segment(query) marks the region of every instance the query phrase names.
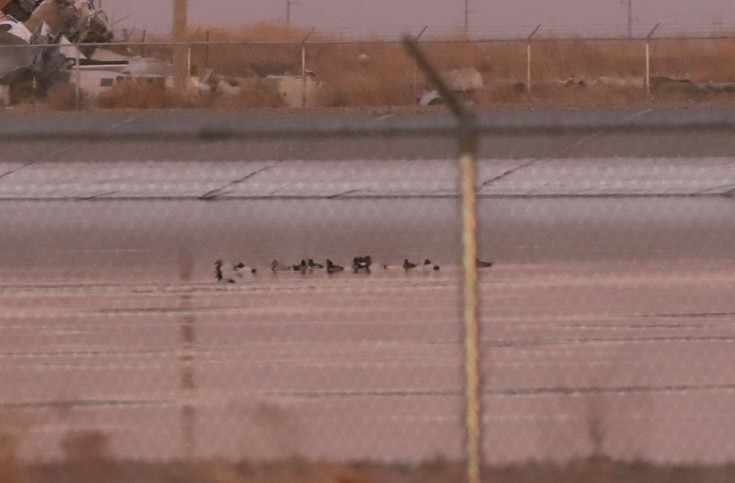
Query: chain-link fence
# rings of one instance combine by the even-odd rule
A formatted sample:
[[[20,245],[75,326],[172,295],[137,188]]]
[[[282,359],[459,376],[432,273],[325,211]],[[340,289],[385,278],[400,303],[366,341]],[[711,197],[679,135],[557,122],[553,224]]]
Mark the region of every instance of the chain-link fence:
[[[97,112],[14,116],[1,119],[0,210],[0,399],[2,476],[4,481],[201,481],[460,481],[468,451],[466,303],[463,293],[463,215],[454,122],[444,115],[349,111],[232,113],[193,110],[166,112]],[[649,472],[662,480],[677,468],[625,463],[637,459],[665,465],[690,464],[701,478],[726,476],[733,456],[731,401],[735,388],[729,356],[732,343],[735,220],[731,208],[735,180],[731,136],[735,120],[730,109],[685,111],[585,112],[509,112],[479,117],[480,148],[475,181],[468,184],[477,199],[477,252],[464,267],[477,269],[482,455],[492,477],[557,481],[565,471],[600,481]]]
[[[61,49],[79,68],[72,68],[69,74],[72,88],[51,95],[51,105],[58,108],[91,107],[204,107],[227,108],[268,107],[357,107],[425,105],[442,102],[433,92],[436,86],[426,81],[399,42],[379,40],[334,40],[312,32],[290,32],[290,40],[256,41],[234,40],[230,34],[201,34],[195,39],[183,42],[152,41],[86,45],[81,52],[66,45]],[[571,105],[628,105],[654,101],[662,103],[727,100],[734,89],[735,72],[729,68],[733,41],[728,37],[690,38],[657,37],[653,29],[648,37],[632,39],[562,39],[529,37],[523,40],[470,40],[422,39],[421,46],[453,89],[478,106]],[[47,97],[49,93],[18,82],[12,95],[6,94],[6,102]],[[165,89],[174,85],[174,59],[177,53],[182,70],[190,75],[179,83],[188,87],[186,95]],[[0,49],[6,57],[12,52],[39,50],[41,46],[3,45]],[[125,82],[119,81],[137,79],[138,86]]]

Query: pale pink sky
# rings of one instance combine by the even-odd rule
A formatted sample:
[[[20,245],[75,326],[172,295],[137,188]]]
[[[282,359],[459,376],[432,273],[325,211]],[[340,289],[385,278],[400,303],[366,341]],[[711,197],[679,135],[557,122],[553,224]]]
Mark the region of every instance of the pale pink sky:
[[[425,25],[429,26],[427,33],[439,34],[463,29],[465,0],[297,0],[291,8],[292,23],[299,26],[312,27],[326,31],[340,31],[353,36],[376,34],[389,38],[396,38],[406,32],[417,32]],[[543,24],[542,32],[553,32],[556,36],[573,35],[613,36],[626,34],[628,0],[470,0],[470,31],[475,35],[489,37],[503,37],[522,36],[538,24]],[[709,34],[727,29],[735,30],[735,10],[732,0],[632,0],[635,34],[643,34],[658,22],[662,23],[658,32],[662,35],[686,32],[693,34]],[[204,24],[237,27],[268,20],[285,21],[286,0],[189,0],[190,24]],[[115,28],[138,28],[162,34],[170,30],[172,0],[102,0],[102,6],[116,23]]]

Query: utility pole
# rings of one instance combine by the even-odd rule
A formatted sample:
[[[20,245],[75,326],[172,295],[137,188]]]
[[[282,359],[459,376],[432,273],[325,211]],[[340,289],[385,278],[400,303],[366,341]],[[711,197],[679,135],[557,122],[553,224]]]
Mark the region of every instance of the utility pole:
[[[177,90],[183,90],[187,88],[189,74],[188,61],[188,49],[184,46],[176,46],[174,49],[174,85]],[[187,34],[188,12],[187,0],[174,0],[173,7],[173,33],[174,41],[179,42],[185,42]]]
[[[469,0],[464,0],[464,33],[465,37],[467,37],[469,29],[469,12],[470,14],[469,5]]]
[[[633,22],[632,7],[632,0],[627,0],[628,11],[627,12],[627,28],[628,38],[632,38],[632,26]]]
[[[286,0],[286,23],[289,27],[291,24],[291,6],[298,3],[296,0]]]

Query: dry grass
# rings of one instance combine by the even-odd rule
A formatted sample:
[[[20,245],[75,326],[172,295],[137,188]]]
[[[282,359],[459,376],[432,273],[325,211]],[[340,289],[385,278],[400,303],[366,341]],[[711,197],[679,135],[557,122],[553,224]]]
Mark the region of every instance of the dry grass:
[[[60,461],[40,463],[29,463],[21,460],[17,453],[24,436],[31,427],[20,414],[5,414],[0,420],[0,480],[4,483],[51,483],[86,482],[125,483],[165,483],[173,481],[208,483],[454,483],[464,480],[465,469],[463,464],[438,457],[418,465],[384,464],[368,462],[336,463],[321,461],[309,461],[296,457],[281,461],[255,462],[248,461],[232,462],[220,460],[151,462],[114,460],[111,455],[108,437],[103,433],[96,431],[70,431],[59,443],[65,459]],[[486,467],[483,474],[486,481],[497,483],[588,483],[650,483],[680,481],[708,483],[717,483],[735,480],[735,464],[715,466],[695,465],[665,465],[636,461],[620,461],[609,458],[600,451],[601,443],[605,438],[604,430],[596,419],[604,408],[593,404],[590,408],[590,438],[599,440],[591,456],[572,460],[566,463],[540,462]]]
[[[76,91],[73,85],[69,84],[61,84],[51,88],[47,96],[45,107],[54,111],[68,111],[76,109],[77,100],[76,99]],[[82,98],[79,102],[83,102]]]
[[[118,83],[109,90],[99,95],[97,99],[97,106],[105,109],[128,108],[143,109],[152,108],[169,108],[185,106],[189,103],[189,99],[171,90],[166,89],[160,85],[140,79],[135,79]]]
[[[542,41],[532,46],[533,64],[533,81],[542,83],[572,77],[593,78],[602,76],[628,77],[632,76],[643,77],[645,64],[643,45],[626,42],[592,42],[580,40],[570,41]]]
[[[735,95],[727,93],[694,94],[690,86],[655,84],[652,98],[646,97],[643,81],[645,71],[644,42],[568,40],[536,40],[532,46],[532,95],[526,92],[526,42],[483,43],[458,41],[424,42],[422,47],[439,70],[474,68],[482,74],[487,86],[470,96],[479,107],[556,105],[563,106],[618,106],[648,103],[731,102]],[[328,43],[308,43],[306,50],[306,67],[316,72],[322,84],[319,102],[321,106],[413,106],[415,65],[399,43],[350,42],[312,32],[309,41],[328,41]],[[239,45],[216,45],[195,47],[192,52],[193,69],[211,68],[219,75],[253,79],[271,74],[301,74],[301,42],[309,33],[306,29],[290,28],[283,24],[264,23],[241,29],[231,30],[202,26],[192,29],[189,35],[191,40],[230,41],[245,42]],[[686,78],[696,82],[735,82],[735,41],[679,39],[653,41],[651,49],[651,74],[658,77]],[[129,84],[101,97],[98,104],[104,108],[160,108],[189,106],[223,108],[275,107],[282,105],[261,85],[247,86],[242,95],[230,100],[197,96],[184,96],[155,90],[147,86]],[[596,85],[600,77],[635,81],[637,88],[626,85]],[[170,48],[146,48],[145,55],[170,58]],[[585,79],[585,88],[570,88],[563,83],[570,78]],[[68,109],[68,96],[65,101],[55,98],[49,104],[52,109]],[[416,86],[418,94],[431,88],[419,73]]]
[[[165,89],[160,85],[138,79],[120,82],[107,91],[99,95],[97,99],[97,106],[104,109],[136,109],[195,108],[238,109],[272,107],[280,107],[283,103],[279,95],[268,88],[258,79],[245,80],[239,83],[239,93],[225,95],[194,92],[184,93],[178,93],[170,89]]]
[[[682,76],[688,76],[697,81],[735,82],[735,65],[732,61],[735,57],[735,40],[673,40],[657,41],[652,44],[651,51],[651,67],[653,75]]]
[[[70,431],[61,439],[60,448],[64,456],[60,461],[36,463],[23,461],[18,456],[20,446],[32,425],[21,413],[0,413],[0,480],[4,483],[65,483],[70,482],[140,483],[194,482],[205,483],[455,483],[464,480],[465,464],[440,457],[414,465],[375,463],[371,462],[336,463],[323,461],[310,461],[296,457],[278,461],[256,462],[245,460],[234,462],[219,460],[150,462],[114,460],[108,436],[100,431]],[[592,455],[563,463],[549,462],[533,462],[484,468],[484,479],[496,483],[632,483],[685,482],[717,483],[735,480],[735,464],[716,465],[666,465],[637,461],[620,461],[607,457],[601,450],[606,435],[600,419],[608,409],[599,401],[590,400],[589,409],[589,436],[594,444]]]
[[[204,96],[203,102],[208,107],[216,109],[226,110],[254,108],[273,108],[283,106],[283,100],[277,93],[270,89],[260,79],[248,79],[239,83],[240,92],[233,95],[222,95]]]
[[[302,29],[290,28],[282,24],[262,23],[238,30],[228,30],[219,28],[199,27],[193,30],[189,37],[193,41],[230,42],[262,42],[239,45],[216,45],[194,49],[192,53],[194,66],[212,67],[219,74],[246,76],[256,74],[262,76],[269,74],[281,74],[287,71],[296,74],[301,72],[301,51],[300,42],[310,32]],[[310,36],[310,40],[328,40],[316,32]]]
[[[114,460],[111,455],[108,437],[103,433],[96,431],[71,431],[62,438],[60,445],[64,458],[60,461],[40,463],[28,463],[18,457],[19,447],[31,426],[21,414],[0,414],[0,480],[4,483],[45,483],[90,482],[121,483],[165,483],[173,481],[209,483],[453,483],[464,480],[465,469],[462,463],[450,461],[440,457],[417,465],[385,464],[367,462],[335,463],[320,461],[309,461],[296,457],[281,461],[259,462],[246,461],[232,462],[218,460],[151,462]],[[486,467],[484,471],[485,480],[497,483],[588,483],[627,483],[687,481],[707,483],[735,481],[735,464],[716,466],[694,465],[684,466],[655,464],[639,461],[618,461],[601,454],[598,444],[592,455],[564,463],[542,462]],[[604,429],[593,423],[590,427],[598,429],[596,434],[590,434],[591,438],[605,439]],[[605,409],[594,405],[591,408],[592,422]]]
[[[176,461],[167,463],[120,462],[102,459],[92,460],[71,460],[63,462],[32,465],[23,468],[23,479],[3,480],[12,483],[50,483],[100,481],[107,483],[163,483],[173,481],[211,483],[455,483],[464,480],[465,471],[462,464],[439,459],[415,466],[368,463],[341,464],[293,459],[286,461],[263,463],[210,461],[194,463]],[[591,456],[562,464],[538,462],[485,468],[484,479],[496,483],[589,483],[650,483],[679,481],[709,483],[732,481],[735,476],[735,465],[711,466],[691,466],[659,465],[636,461],[616,461],[604,456]]]
[[[4,483],[32,483],[28,466],[21,461],[18,457],[18,449],[24,438],[31,426],[29,420],[22,415],[7,411],[0,414],[0,480]]]
[[[432,62],[441,70],[473,67],[482,73],[487,87],[471,96],[479,106],[548,104],[555,105],[605,105],[616,106],[650,102],[641,86],[645,70],[644,44],[640,42],[612,41],[560,40],[537,40],[533,45],[532,96],[526,94],[526,44],[522,42],[484,43],[453,41],[424,43],[423,46]],[[414,64],[400,44],[373,42],[352,43],[313,34],[309,39],[328,40],[335,43],[308,45],[307,50],[307,66],[318,74],[323,83],[321,104],[327,106],[390,106],[413,105]],[[231,75],[266,75],[270,73],[300,73],[300,42],[308,32],[289,28],[281,24],[260,24],[252,27],[234,31],[200,28],[191,36],[197,39],[253,41],[268,41],[268,45],[220,46],[207,48],[195,56],[195,63]],[[735,42],[727,40],[681,40],[657,41],[652,44],[652,76],[680,78],[685,77],[694,81],[735,82],[735,66],[730,61],[735,55]],[[672,92],[664,87],[652,99],[667,102],[685,102],[696,100],[730,101],[734,97],[725,93],[706,96],[694,96],[680,88]],[[638,88],[627,85],[593,85],[599,77],[636,80]],[[563,81],[570,78],[586,79],[585,88],[566,88]],[[419,74],[418,92],[430,88]]]
[[[311,53],[309,63],[324,82],[324,90],[323,103],[328,106],[379,106],[408,105],[412,104],[411,78],[413,65],[400,46],[393,44],[329,44],[316,46]]]

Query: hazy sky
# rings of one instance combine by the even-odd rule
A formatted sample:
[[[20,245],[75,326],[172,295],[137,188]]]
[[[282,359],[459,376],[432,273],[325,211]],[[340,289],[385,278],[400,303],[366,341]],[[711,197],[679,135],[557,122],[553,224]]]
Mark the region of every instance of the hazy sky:
[[[349,35],[374,34],[396,38],[402,33],[417,32],[425,25],[429,26],[427,33],[445,33],[463,28],[465,0],[297,0],[291,8],[292,24],[327,31],[341,31]],[[522,35],[541,23],[545,32],[553,32],[558,36],[578,34],[603,36],[626,34],[628,0],[469,0],[470,16],[470,30],[473,34],[491,37],[505,37]],[[735,28],[735,9],[731,0],[631,0],[635,34],[645,32],[658,22],[663,23],[659,29],[660,34],[687,32],[695,34],[707,34]],[[238,27],[269,20],[285,21],[286,0],[189,0],[189,23]],[[115,28],[136,28],[164,34],[170,30],[172,0],[102,0],[102,6],[116,23]]]

